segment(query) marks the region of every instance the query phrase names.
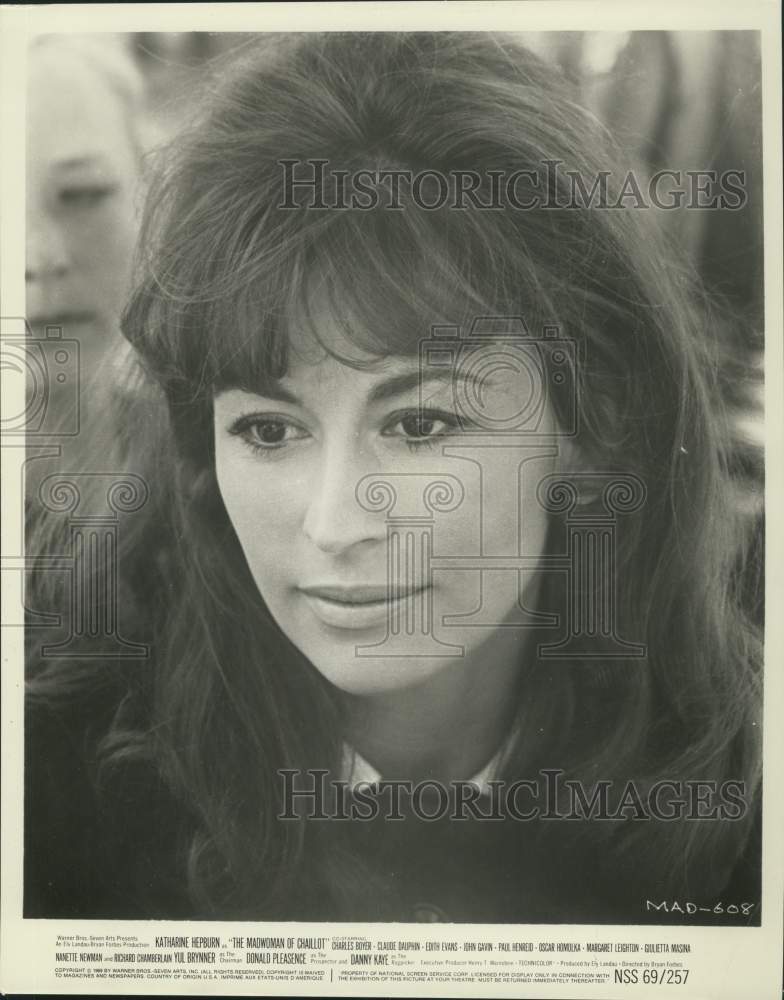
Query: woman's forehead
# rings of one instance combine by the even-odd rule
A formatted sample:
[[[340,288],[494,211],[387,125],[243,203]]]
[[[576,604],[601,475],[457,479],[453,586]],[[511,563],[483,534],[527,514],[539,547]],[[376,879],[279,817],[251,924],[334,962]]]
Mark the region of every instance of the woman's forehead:
[[[128,110],[122,99],[102,73],[80,54],[63,47],[47,46],[32,52],[28,85],[28,140],[36,143],[36,149],[51,162],[81,161],[90,158],[113,162],[134,161],[128,130]]]
[[[501,352],[495,343],[467,345],[459,339],[453,342],[454,351],[450,363],[434,362],[427,349],[415,355],[389,355],[381,357],[359,349],[338,329],[324,332],[326,344],[322,344],[312,333],[302,333],[295,338],[296,350],[292,349],[286,371],[279,377],[264,377],[244,388],[243,396],[277,400],[307,409],[314,413],[360,412],[377,407],[388,408],[404,398],[408,405],[456,407],[475,430],[490,432],[508,423],[511,416],[535,408],[543,387],[532,368],[527,352],[506,345]],[[335,335],[330,343],[330,331]]]

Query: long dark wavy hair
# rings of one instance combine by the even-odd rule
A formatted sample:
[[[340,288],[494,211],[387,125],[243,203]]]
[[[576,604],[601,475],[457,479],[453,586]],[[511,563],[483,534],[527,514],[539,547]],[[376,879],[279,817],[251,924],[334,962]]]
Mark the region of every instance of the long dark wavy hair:
[[[649,647],[644,662],[586,660],[534,663],[527,671],[506,777],[529,775],[539,766],[560,767],[584,780],[739,779],[754,800],[760,779],[761,641],[744,601],[747,525],[737,511],[731,473],[735,444],[721,389],[722,347],[711,305],[646,211],[589,208],[422,209],[401,186],[401,210],[280,208],[285,199],[283,160],[326,160],[333,170],[536,171],[549,159],[589,179],[608,169],[611,195],[625,174],[619,151],[554,70],[507,36],[460,33],[335,33],[253,39],[216,68],[193,119],[161,157],[147,203],[133,291],[122,324],[140,362],[117,429],[120,467],[142,472],[151,484],[152,500],[128,525],[120,554],[125,611],[136,609],[136,634],[153,649],[147,666],[118,670],[125,697],[100,743],[106,783],[124,760],[144,759],[193,818],[187,853],[187,883],[198,914],[276,916],[286,900],[317,887],[335,912],[359,917],[350,859],[339,835],[305,823],[281,823],[279,768],[339,768],[343,720],[341,697],[279,631],[257,591],[221,500],[214,473],[212,400],[216,389],[257,385],[258,376],[285,374],[289,330],[314,320],[308,307],[315,277],[353,341],[379,356],[413,353],[434,322],[464,324],[477,315],[524,315],[531,331],[552,324],[579,343],[580,453],[591,468],[634,473],[648,489],[643,513],[625,523],[619,539],[620,633]],[[752,809],[744,821],[714,823],[626,824],[595,832],[621,851],[637,851],[664,883],[705,868],[718,889],[747,839]],[[98,684],[106,664],[74,661],[45,663],[30,655],[31,696],[49,698]],[[51,544],[52,529],[42,525],[31,546]],[[555,587],[544,585],[542,607],[558,605]],[[328,174],[323,194],[329,204],[337,195]]]

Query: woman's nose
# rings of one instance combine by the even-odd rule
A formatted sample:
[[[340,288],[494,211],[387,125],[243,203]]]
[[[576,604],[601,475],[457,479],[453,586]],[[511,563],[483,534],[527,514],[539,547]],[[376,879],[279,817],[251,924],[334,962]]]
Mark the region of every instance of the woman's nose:
[[[53,220],[40,216],[31,218],[28,214],[26,241],[26,264],[25,277],[28,284],[66,276],[69,268],[69,258],[67,242],[60,226]]]
[[[363,477],[373,470],[366,457],[347,448],[340,447],[325,450],[318,476],[311,484],[303,526],[304,535],[320,550],[335,554],[341,553],[360,543],[382,541],[386,536],[386,528],[383,514],[368,511],[360,506],[356,493],[357,487]]]

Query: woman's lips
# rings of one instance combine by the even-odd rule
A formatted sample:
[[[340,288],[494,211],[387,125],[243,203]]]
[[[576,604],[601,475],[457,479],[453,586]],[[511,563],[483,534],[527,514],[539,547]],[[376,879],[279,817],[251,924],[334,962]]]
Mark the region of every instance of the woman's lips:
[[[338,629],[363,629],[386,623],[393,616],[399,615],[408,601],[422,600],[426,587],[417,587],[391,589],[385,586],[363,586],[349,587],[325,585],[321,586],[305,586],[298,588],[305,598],[316,617],[325,624]]]
[[[67,338],[71,331],[96,323],[96,314],[92,312],[72,310],[64,312],[34,315],[30,320],[31,325],[41,336],[45,331],[60,327],[63,336]]]

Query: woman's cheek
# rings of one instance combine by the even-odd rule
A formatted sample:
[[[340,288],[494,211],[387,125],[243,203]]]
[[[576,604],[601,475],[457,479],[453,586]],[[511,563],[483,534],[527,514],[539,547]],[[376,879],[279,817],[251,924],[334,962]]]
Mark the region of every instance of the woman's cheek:
[[[224,505],[251,568],[255,573],[271,562],[270,555],[276,551],[290,549],[304,517],[303,503],[307,493],[301,476],[274,459],[270,460],[237,451],[234,446],[246,448],[238,442],[232,440],[227,447],[219,445],[216,450],[216,474]]]

